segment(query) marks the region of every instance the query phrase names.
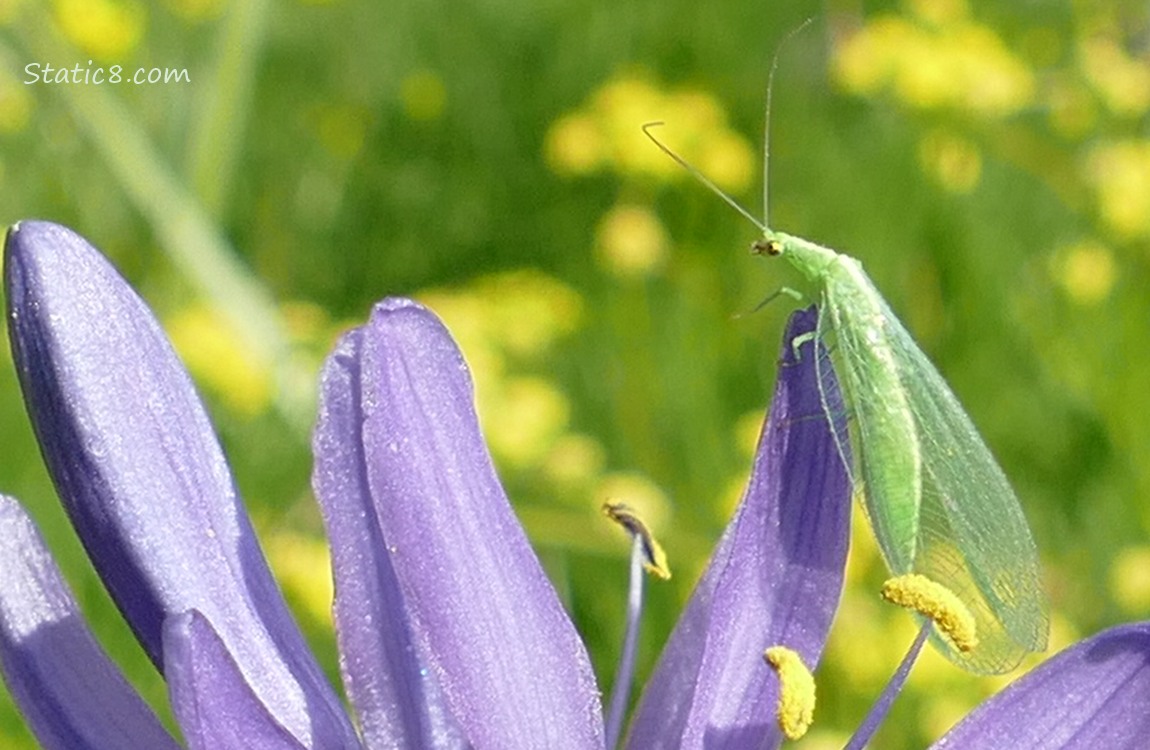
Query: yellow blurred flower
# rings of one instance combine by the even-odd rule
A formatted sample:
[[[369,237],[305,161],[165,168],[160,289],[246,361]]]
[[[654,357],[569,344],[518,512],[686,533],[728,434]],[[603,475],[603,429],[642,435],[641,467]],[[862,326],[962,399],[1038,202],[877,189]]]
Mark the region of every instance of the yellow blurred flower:
[[[725,130],[713,134],[701,144],[700,154],[696,167],[710,180],[728,192],[737,193],[747,189],[754,177],[757,164],[755,151],[743,137],[730,131]]]
[[[580,295],[562,282],[532,268],[483,276],[459,289],[428,289],[416,295],[443,319],[456,337],[463,342],[485,343],[506,355],[528,358],[542,354],[556,341],[577,329],[582,315],[583,301]]]
[[[1144,617],[1150,610],[1150,546],[1135,546],[1121,550],[1114,558],[1111,564],[1108,584],[1111,597],[1122,609],[1124,613],[1130,616]]]
[[[543,353],[557,340],[578,329],[582,315],[583,301],[577,292],[558,280],[533,270],[523,270],[482,277],[474,285],[475,291],[485,303],[489,335],[513,356],[530,357]]]
[[[649,208],[632,205],[617,205],[602,218],[596,230],[595,256],[600,266],[613,275],[623,279],[634,279],[643,277],[657,270],[665,261],[668,251],[669,239],[661,221]]]
[[[1098,35],[1080,41],[1078,59],[1086,78],[1092,84],[1111,111],[1123,116],[1136,117],[1145,113],[1150,107],[1150,62],[1130,57],[1111,37]]]
[[[726,112],[710,94],[697,90],[680,90],[668,94],[660,104],[664,104],[670,108],[667,114],[669,121],[681,119],[690,122],[693,128],[701,133],[705,133],[726,128]]]
[[[520,469],[540,464],[550,451],[551,447],[568,427],[571,409],[567,398],[552,381],[534,376],[513,376],[505,379],[498,388],[488,392],[488,398],[479,404],[487,438],[493,453]]]
[[[949,50],[956,60],[955,71],[961,76],[963,88],[958,102],[989,117],[1002,117],[1011,115],[1029,106],[1034,99],[1035,89],[1034,73],[1027,63],[1013,53],[1010,49],[990,28],[971,24],[957,30],[951,40]]]
[[[590,436],[574,433],[560,435],[554,442],[543,463],[543,469],[555,484],[568,486],[584,484],[596,478],[602,471],[605,464],[605,452],[601,444]]]
[[[593,117],[583,114],[570,114],[562,117],[549,128],[545,138],[545,158],[553,170],[561,174],[583,175],[593,172],[602,166],[606,159],[606,148],[598,125]]]
[[[421,121],[432,121],[440,118],[445,110],[447,94],[445,85],[441,77],[431,70],[420,70],[406,76],[400,84],[400,97],[405,114],[412,120]]]
[[[330,624],[331,609],[333,598],[333,581],[329,550],[323,539],[290,531],[279,530],[261,534],[266,554],[280,584],[290,599],[303,605],[310,618],[317,623]]]
[[[975,144],[955,134],[941,130],[933,130],[921,140],[919,148],[919,159],[925,171],[937,180],[944,188],[957,193],[967,193],[977,186],[980,178],[982,161],[980,152]]]
[[[870,21],[842,41],[833,51],[833,73],[839,84],[848,91],[864,95],[872,95],[889,82],[897,62],[897,50],[906,48],[915,43],[916,37],[914,26],[902,19],[891,16],[883,16]]]
[[[1109,295],[1115,283],[1117,276],[1116,262],[1112,251],[1101,243],[1094,240],[1085,240],[1062,250],[1055,257],[1053,268],[1053,276],[1073,301],[1083,306],[1092,306],[1105,300]]]
[[[1104,222],[1123,240],[1150,236],[1150,140],[1128,140],[1100,144],[1093,149],[1086,160],[1086,181],[1094,187],[1099,212]]]
[[[934,45],[928,35],[916,34],[907,40],[898,56],[893,60],[889,82],[897,96],[910,105],[923,109],[932,109],[950,106],[961,96],[961,83],[955,75],[955,60],[947,56],[941,48]]]
[[[231,409],[242,415],[253,416],[267,410],[272,394],[272,374],[249,355],[249,351],[228,323],[213,309],[199,304],[181,310],[166,321],[165,328],[176,349],[192,374]]]
[[[136,47],[142,36],[146,20],[145,6],[130,0],[54,0],[54,15],[56,23],[64,35],[80,48],[97,60],[122,63],[125,56]]]
[[[601,129],[605,134],[611,162],[624,173],[659,173],[665,165],[663,161],[652,158],[654,149],[642,147],[646,140],[640,128],[645,123],[665,118],[665,112],[669,105],[667,97],[646,81],[637,77],[628,76],[611,80],[592,96],[591,111],[596,115]]]
[[[605,169],[627,177],[646,177],[661,180],[679,180],[689,174],[652,144],[643,133],[642,125],[658,121],[666,124],[659,133],[678,154],[698,168],[721,188],[729,192],[745,190],[754,172],[754,151],[741,136],[728,128],[726,113],[711,94],[695,90],[664,91],[637,75],[623,75],[607,82],[578,110],[563,115],[549,128],[544,148],[547,161],[557,173],[579,175]]]
[[[907,104],[922,109],[948,108],[992,118],[1009,116],[1029,105],[1033,100],[1035,86],[1033,72],[990,28],[958,18],[936,27],[893,16],[883,16],[867,23],[835,49],[833,62],[835,77],[844,89],[860,95],[874,96],[888,89]]]

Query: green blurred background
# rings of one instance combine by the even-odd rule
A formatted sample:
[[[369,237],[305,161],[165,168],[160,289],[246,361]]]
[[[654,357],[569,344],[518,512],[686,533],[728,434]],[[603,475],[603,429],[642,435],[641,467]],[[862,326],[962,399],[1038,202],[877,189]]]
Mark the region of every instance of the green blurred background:
[[[108,253],[159,314],[201,386],[282,585],[334,681],[338,681],[322,528],[310,493],[308,436],[318,366],[337,332],[364,319],[378,298],[414,294],[444,316],[474,367],[484,428],[519,514],[588,643],[603,685],[610,681],[622,629],[627,543],[597,512],[606,497],[624,499],[643,510],[669,551],[674,580],[652,586],[640,662],[645,677],[743,487],[770,389],[787,302],[735,320],[780,285],[803,286],[790,268],[746,254],[756,230],[642,139],[640,124],[663,119],[662,137],[753,211],[759,213],[765,76],[781,37],[812,15],[814,25],[783,49],[774,96],[770,223],[856,256],[961,398],[1018,490],[1041,551],[1054,611],[1053,647],[1150,612],[1150,329],[1150,23],[1145,2],[772,2],[431,0],[296,2],[209,0],[0,0],[0,223],[38,216],[70,225]],[[912,638],[912,621],[875,601],[883,570],[863,522],[856,523],[847,592],[819,678],[819,713],[803,747],[839,747],[858,723]],[[166,713],[164,689],[87,566],[41,465],[5,347],[0,375],[0,490],[21,497],[39,522],[102,641],[158,710]],[[921,748],[1006,680],[969,677],[927,653],[876,746]],[[30,62],[59,68],[188,71],[183,81],[142,85],[27,82]],[[0,698],[0,747],[34,747],[6,692]]]

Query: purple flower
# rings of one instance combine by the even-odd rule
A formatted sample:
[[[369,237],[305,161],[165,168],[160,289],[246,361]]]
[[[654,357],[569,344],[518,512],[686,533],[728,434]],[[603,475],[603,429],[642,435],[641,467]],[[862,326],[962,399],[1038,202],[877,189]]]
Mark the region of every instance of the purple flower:
[[[334,546],[336,585],[335,614],[349,696],[363,722],[365,739],[371,747],[439,747],[445,744],[495,748],[602,747],[603,729],[597,689],[587,653],[510,507],[478,428],[469,374],[460,352],[439,320],[409,300],[391,299],[377,305],[367,325],[344,336],[324,370],[319,422],[315,434],[315,483]]]
[[[824,403],[835,416],[840,444],[847,446],[844,408],[825,350],[808,340],[796,350],[791,342],[815,329],[817,314],[813,308],[793,314],[785,334],[776,390],[760,440],[748,488],[671,637],[644,692],[631,729],[628,748],[758,748],[778,746],[782,739],[774,718],[779,684],[769,668],[752,658],[773,645],[784,645],[797,652],[812,672],[818,662],[841,595],[849,531],[850,489],[846,468],[824,415]]]
[[[195,389],[146,306],[95,249],[68,229],[42,222],[24,222],[7,236],[5,273],[10,336],[29,413],[57,490],[93,562],[133,630],[167,681],[174,712],[189,748],[352,748],[372,748],[603,748],[606,741],[599,696],[587,653],[513,514],[478,428],[469,372],[453,339],[435,316],[414,302],[393,298],[377,305],[367,324],[345,335],[325,365],[314,445],[314,481],[332,545],[336,588],[335,617],[344,687],[359,722],[359,734],[316,664],[273,581]],[[779,680],[761,656],[767,646],[788,646],[811,669],[815,668],[842,588],[850,488],[837,444],[845,444],[845,417],[825,352],[803,335],[815,329],[814,310],[796,314],[785,337],[779,381],[746,494],[646,688],[628,736],[628,747],[773,747],[780,742],[774,719]],[[47,748],[178,747],[96,644],[32,523],[14,499],[0,497],[0,663],[10,689],[34,733]]]
[[[1150,623],[1144,622],[1115,627],[1071,646],[1034,669],[976,709],[932,747],[940,749],[1052,748],[1145,748],[1150,740]]]
[[[148,308],[98,252],[70,230],[47,222],[24,222],[10,230],[5,247],[5,287],[12,349],[28,411],[43,455],[64,506],[100,576],[153,663],[167,675],[172,651],[182,668],[189,652],[210,659],[224,652],[260,706],[302,747],[355,748],[361,746],[340,701],[326,680],[281,597],[240,501],[222,452],[191,381]],[[4,565],[4,665],[15,695],[44,699],[42,710],[24,709],[39,736],[93,736],[85,746],[124,747],[104,740],[114,736],[119,715],[106,712],[88,721],[109,725],[97,731],[69,720],[69,711],[95,692],[84,681],[87,671],[109,673],[100,684],[113,683],[111,667],[92,643],[77,647],[91,665],[59,663],[62,655],[51,637],[83,629],[70,597],[30,528],[27,547],[6,550],[4,560],[36,560],[37,568]],[[223,648],[210,648],[199,626],[174,627],[170,619],[196,612]],[[16,631],[9,626],[29,613],[19,596],[53,604]],[[183,706],[194,712],[227,705],[174,701],[180,723],[204,719],[178,715]],[[73,670],[80,696],[68,690],[74,685],[43,677],[56,669]],[[40,675],[40,692],[19,686],[28,673]],[[7,503],[8,523],[27,524],[17,506]],[[186,675],[170,682],[204,684],[203,676]],[[216,672],[228,669],[219,663],[201,667]]]

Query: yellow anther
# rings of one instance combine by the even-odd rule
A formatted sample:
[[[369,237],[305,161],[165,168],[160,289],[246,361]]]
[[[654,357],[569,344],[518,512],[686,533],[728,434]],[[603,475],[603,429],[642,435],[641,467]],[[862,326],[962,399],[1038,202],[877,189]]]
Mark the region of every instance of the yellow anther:
[[[641,541],[645,560],[643,568],[653,575],[663,580],[671,579],[671,573],[665,552],[646,525],[635,513],[630,507],[623,503],[615,501],[606,501],[602,507],[603,513]]]
[[[969,652],[978,646],[978,639],[975,618],[967,607],[950,589],[922,575],[909,574],[890,579],[883,584],[881,595],[887,602],[913,610],[931,619],[939,631],[961,652]]]
[[[784,646],[773,646],[764,651],[764,658],[778,673],[780,685],[777,713],[778,725],[785,736],[792,741],[800,739],[807,731],[812,724],[816,698],[814,677],[797,652]]]

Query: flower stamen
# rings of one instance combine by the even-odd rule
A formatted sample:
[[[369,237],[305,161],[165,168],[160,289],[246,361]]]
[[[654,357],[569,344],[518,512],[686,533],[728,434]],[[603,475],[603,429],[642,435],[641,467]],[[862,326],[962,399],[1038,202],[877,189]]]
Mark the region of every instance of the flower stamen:
[[[885,718],[905,682],[933,627],[958,650],[965,653],[977,647],[978,641],[975,619],[970,611],[949,588],[921,574],[907,574],[890,579],[883,584],[881,595],[885,601],[914,611],[926,618],[913,644],[889,682],[861,725],[844,750],[861,750],[866,747]]]
[[[665,552],[648,527],[629,506],[622,502],[610,500],[603,504],[602,508],[603,514],[621,526],[635,538],[641,542],[644,559],[644,569],[649,573],[663,580],[668,580],[672,577]]]
[[[625,635],[621,656],[611,693],[605,725],[606,733],[606,749],[613,750],[617,745],[622,733],[623,722],[634,674],[640,621],[643,607],[644,589],[643,569],[665,581],[671,576],[665,553],[645,524],[628,505],[615,501],[606,501],[602,507],[603,514],[624,528],[632,537],[632,545],[629,588]]]
[[[778,674],[780,686],[778,703],[776,709],[778,725],[785,736],[792,741],[800,739],[807,731],[812,724],[816,698],[816,689],[813,675],[804,663],[798,653],[786,646],[772,646],[764,651],[764,659]]]
[[[952,591],[939,583],[920,574],[909,574],[890,579],[883,584],[881,595],[885,601],[917,612],[933,621],[939,632],[949,640],[957,650],[966,653],[977,647],[978,638],[975,620],[970,611]]]

